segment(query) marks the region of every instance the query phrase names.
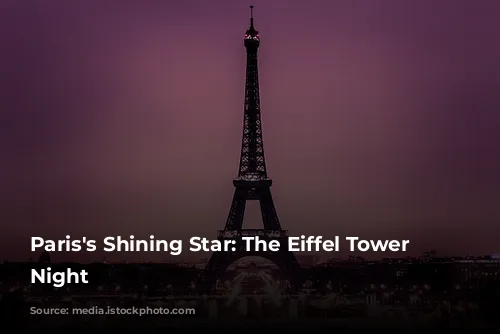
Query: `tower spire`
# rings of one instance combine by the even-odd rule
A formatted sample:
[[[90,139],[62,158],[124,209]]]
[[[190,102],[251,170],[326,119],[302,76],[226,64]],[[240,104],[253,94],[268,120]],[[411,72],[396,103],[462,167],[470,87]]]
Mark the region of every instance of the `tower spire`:
[[[255,38],[253,37],[258,37],[258,32],[255,28],[254,25],[254,21],[253,10],[254,6],[252,4],[250,7],[250,26],[246,32],[246,37]]]
[[[250,5],[250,27],[253,28],[254,26],[253,10],[254,6],[252,5]]]

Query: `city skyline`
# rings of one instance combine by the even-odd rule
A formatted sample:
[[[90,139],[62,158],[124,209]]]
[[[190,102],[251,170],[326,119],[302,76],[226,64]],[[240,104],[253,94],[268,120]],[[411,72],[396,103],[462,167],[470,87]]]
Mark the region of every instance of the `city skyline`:
[[[500,32],[494,13],[499,11],[499,3],[484,1],[481,6],[463,2],[410,3],[354,1],[348,3],[319,1],[254,1],[256,22],[262,41],[259,60],[263,126],[269,175],[275,182],[272,190],[283,227],[295,235],[355,235],[362,238],[411,239],[410,256],[431,248],[448,253],[484,255],[499,251],[492,229],[500,222],[500,165],[499,66],[500,46],[492,43]],[[237,173],[242,127],[245,67],[244,33],[248,26],[248,4],[244,1],[219,1],[210,4],[200,1],[144,2],[108,1],[97,6],[84,3],[19,4],[12,1],[0,8],[12,15],[0,24],[3,43],[8,46],[1,68],[5,74],[0,87],[5,95],[0,113],[3,120],[1,159],[6,162],[2,171],[2,216],[0,253],[19,261],[38,254],[29,254],[29,237],[63,238],[66,234],[99,238],[109,235],[153,234],[172,239],[199,236],[213,238],[224,223],[233,190],[231,182]],[[257,210],[251,206],[246,228],[261,227]],[[115,260],[137,261],[130,252]],[[154,252],[143,261],[164,261]],[[79,257],[100,259],[103,254],[78,254]]]

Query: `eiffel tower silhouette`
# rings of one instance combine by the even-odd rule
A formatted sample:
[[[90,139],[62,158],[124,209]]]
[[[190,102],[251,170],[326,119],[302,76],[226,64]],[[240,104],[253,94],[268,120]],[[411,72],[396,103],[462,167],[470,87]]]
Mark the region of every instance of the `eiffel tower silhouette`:
[[[247,53],[246,82],[243,135],[238,177],[233,180],[235,190],[229,214],[224,229],[218,232],[218,240],[229,239],[237,241],[233,252],[214,252],[206,267],[202,281],[205,289],[211,290],[215,284],[216,280],[222,275],[230,264],[243,257],[252,256],[259,256],[270,260],[276,264],[286,276],[292,287],[300,288],[302,283],[301,269],[294,254],[288,250],[288,233],[281,228],[271,193],[272,180],[268,178],[264,153],[261,120],[258,74],[258,60],[257,53],[260,42],[258,31],[254,28],[253,6],[251,6],[250,26],[245,35],[244,42]],[[246,201],[259,201],[264,229],[242,229]],[[268,251],[252,252],[245,250],[241,237],[257,236],[262,240],[278,240],[281,246],[279,251],[275,252]]]

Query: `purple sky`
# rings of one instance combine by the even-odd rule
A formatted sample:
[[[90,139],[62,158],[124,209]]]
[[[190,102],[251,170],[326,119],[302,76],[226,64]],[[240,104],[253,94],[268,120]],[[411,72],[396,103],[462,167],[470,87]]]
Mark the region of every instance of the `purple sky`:
[[[3,0],[0,5],[0,243],[1,258],[28,259],[30,235],[61,239],[65,234],[101,238],[108,235],[154,235],[168,239],[196,235],[215,237],[217,229],[223,228],[232,197],[232,178],[237,175],[243,112],[245,61],[243,36],[248,24],[248,2],[240,0],[143,0],[35,1]],[[442,253],[500,253],[497,230],[500,223],[500,7],[499,1],[422,0],[416,1],[257,0],[255,4],[255,22],[262,40],[259,59],[264,138],[269,175],[274,179],[273,194],[283,227],[295,235],[310,234],[411,239],[410,253],[417,254],[431,246]],[[258,213],[249,211],[246,227],[258,227]],[[111,258],[135,260],[134,254],[107,255]],[[165,254],[150,254],[147,260],[162,260]]]

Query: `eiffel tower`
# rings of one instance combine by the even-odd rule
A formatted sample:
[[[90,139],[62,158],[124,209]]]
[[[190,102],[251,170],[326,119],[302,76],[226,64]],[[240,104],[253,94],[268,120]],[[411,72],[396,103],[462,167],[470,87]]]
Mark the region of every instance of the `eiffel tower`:
[[[218,231],[218,239],[223,240],[227,239],[236,240],[235,250],[231,252],[216,252],[211,256],[204,273],[202,283],[206,290],[212,290],[216,281],[232,263],[243,257],[252,256],[259,256],[274,262],[286,276],[292,287],[300,288],[302,283],[300,266],[294,254],[288,250],[288,232],[282,229],[276,211],[270,189],[273,181],[268,177],[264,153],[261,120],[259,87],[258,78],[257,53],[260,42],[258,31],[254,28],[253,6],[250,6],[251,11],[250,26],[245,35],[244,42],[247,53],[246,82],[244,116],[243,135],[238,177],[233,180],[235,190],[230,211],[223,231]],[[263,229],[242,229],[246,203],[251,200],[259,201],[263,223]],[[260,240],[278,240],[280,244],[280,251],[250,252],[244,249],[245,245],[241,237],[258,236]]]

